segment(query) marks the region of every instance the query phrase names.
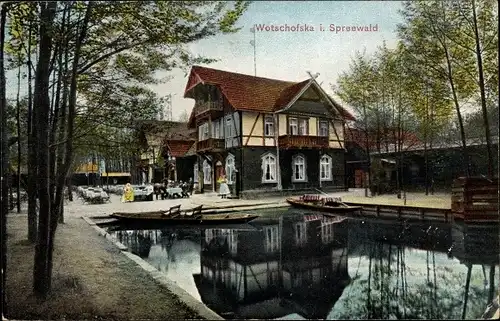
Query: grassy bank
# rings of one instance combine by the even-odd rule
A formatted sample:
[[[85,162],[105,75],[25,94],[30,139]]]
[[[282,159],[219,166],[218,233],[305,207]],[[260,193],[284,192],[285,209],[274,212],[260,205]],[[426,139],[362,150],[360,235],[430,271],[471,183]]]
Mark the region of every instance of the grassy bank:
[[[143,270],[127,258],[105,238],[101,237],[86,223],[82,219],[68,218],[67,223],[60,226],[57,232],[54,255],[53,290],[48,299],[44,301],[37,300],[32,294],[32,282],[34,247],[25,241],[27,221],[26,215],[9,215],[8,220],[8,263],[6,292],[7,296],[7,318],[24,320],[37,319],[98,319],[109,320],[154,319],[158,320],[199,318],[197,314],[185,305],[173,294],[158,284]]]

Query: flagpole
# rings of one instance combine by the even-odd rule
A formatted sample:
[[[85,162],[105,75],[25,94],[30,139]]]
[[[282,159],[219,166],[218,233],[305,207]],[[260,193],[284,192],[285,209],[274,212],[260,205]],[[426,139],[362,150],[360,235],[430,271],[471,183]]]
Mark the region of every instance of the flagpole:
[[[254,51],[254,75],[257,76],[256,65],[256,31],[255,27],[254,27],[249,30],[253,33],[253,40],[250,41],[250,43],[253,47]]]

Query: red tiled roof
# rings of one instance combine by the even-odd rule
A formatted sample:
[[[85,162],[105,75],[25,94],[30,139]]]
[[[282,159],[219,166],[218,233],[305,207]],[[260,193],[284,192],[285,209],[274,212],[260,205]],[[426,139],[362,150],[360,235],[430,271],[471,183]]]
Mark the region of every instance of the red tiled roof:
[[[218,86],[231,105],[237,110],[264,112],[273,112],[283,108],[303,89],[309,84],[310,78],[301,82],[292,82],[266,78],[258,77],[198,66],[192,66],[191,73],[185,91],[184,98],[192,98],[190,90],[200,83],[212,84]],[[347,119],[354,120],[354,117],[338,104],[335,105]]]
[[[366,135],[365,131],[360,129],[354,128],[346,127],[345,132],[345,141],[354,143],[360,146],[361,148],[366,149],[367,144]],[[380,133],[380,140],[381,148],[384,149],[386,142],[391,145],[397,143],[397,138],[398,134],[396,130],[390,130],[386,133]],[[413,133],[409,132],[403,132],[401,137],[402,143],[406,146],[410,146],[420,144],[421,140]],[[368,137],[368,145],[371,151],[377,149],[377,137],[376,133],[369,132]]]
[[[167,147],[170,152],[170,155],[174,157],[183,157],[189,150],[194,143],[192,140],[167,140],[166,143]]]

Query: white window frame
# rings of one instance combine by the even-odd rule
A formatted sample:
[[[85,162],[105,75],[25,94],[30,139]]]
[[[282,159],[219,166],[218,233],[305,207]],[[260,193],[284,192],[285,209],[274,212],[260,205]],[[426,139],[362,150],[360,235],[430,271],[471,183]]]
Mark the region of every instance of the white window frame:
[[[279,225],[274,225],[272,226],[265,226],[263,229],[265,236],[265,251],[268,253],[273,253],[279,251],[281,243],[280,236]]]
[[[225,123],[226,127],[225,136],[226,138],[230,138],[234,137],[233,129],[232,116],[228,116],[225,118],[226,122]]]
[[[206,159],[205,159],[203,163],[203,176],[204,184],[212,184],[212,168]]]
[[[290,117],[288,121],[289,125],[289,135],[298,135],[298,119],[294,117]]]
[[[331,181],[332,179],[332,165],[333,167],[332,161],[332,157],[327,154],[325,154],[321,156],[320,161],[320,181]],[[326,167],[325,171],[323,171],[324,166]],[[324,172],[327,175],[323,175]]]
[[[295,224],[295,228],[294,230],[295,234],[295,238],[296,244],[297,245],[301,246],[306,244],[307,242],[307,233],[306,222],[300,222]]]
[[[233,174],[236,168],[235,167],[235,156],[231,154],[228,154],[225,161],[225,170],[227,181],[228,184],[232,184],[234,183],[232,179]]]
[[[262,183],[277,183],[277,159],[275,155],[271,153],[265,153],[267,154],[262,155],[261,159],[262,161]],[[266,174],[267,170],[266,172],[268,166],[269,166],[270,172],[270,177],[271,178],[267,179]]]
[[[193,179],[193,183],[198,183],[199,177],[198,178],[199,174],[199,167],[198,162],[195,162],[193,166],[193,170],[194,174]]]
[[[265,115],[264,118],[264,134],[266,137],[270,137],[274,136],[274,119],[273,115]]]
[[[209,125],[207,121],[199,126],[199,141],[203,141],[209,139],[210,133]]]
[[[329,124],[327,120],[319,120],[318,129],[318,136],[324,137],[328,137],[329,135]],[[323,127],[322,124],[325,124],[326,126],[326,128]],[[326,129],[326,132],[322,132],[325,131]]]
[[[298,135],[301,136],[307,136],[308,134],[308,119],[303,118],[299,118],[298,121]]]
[[[307,182],[307,173],[306,158],[301,154],[297,155],[295,155],[292,159],[292,182]],[[296,178],[297,170],[297,166],[299,169],[299,178]],[[302,168],[302,175],[300,175],[300,168]]]
[[[220,121],[218,118],[217,120],[212,123],[213,125],[213,138],[219,139],[220,138],[221,138]]]
[[[327,244],[333,241],[333,235],[334,237],[333,230],[333,223],[322,223],[321,228],[321,234],[322,242],[323,244]]]

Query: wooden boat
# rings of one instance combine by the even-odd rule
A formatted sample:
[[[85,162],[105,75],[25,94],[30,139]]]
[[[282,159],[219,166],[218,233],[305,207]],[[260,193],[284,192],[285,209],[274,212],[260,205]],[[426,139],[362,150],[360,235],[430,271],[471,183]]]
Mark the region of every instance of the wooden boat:
[[[255,215],[244,213],[214,214],[201,214],[201,206],[195,208],[188,212],[180,212],[180,205],[173,207],[166,211],[143,212],[133,213],[112,213],[110,216],[124,222],[130,223],[131,222],[152,222],[176,224],[237,224],[246,223],[259,217],[259,215]]]
[[[344,203],[340,199],[330,198],[322,198],[318,195],[305,195],[299,198],[287,198],[287,202],[294,207],[304,209],[340,215],[350,213],[357,212],[361,211],[362,207],[360,206],[350,206]]]

